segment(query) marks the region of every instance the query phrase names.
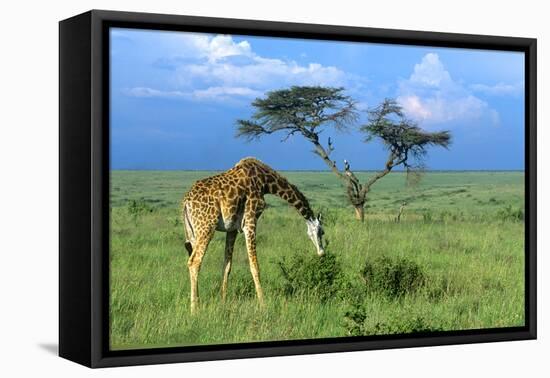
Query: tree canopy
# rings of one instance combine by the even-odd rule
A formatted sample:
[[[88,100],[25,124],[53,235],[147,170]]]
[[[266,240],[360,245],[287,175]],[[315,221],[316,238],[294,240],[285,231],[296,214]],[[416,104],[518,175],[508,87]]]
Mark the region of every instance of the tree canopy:
[[[350,97],[343,94],[343,88],[339,88],[315,86],[293,86],[289,88],[268,92],[265,98],[257,98],[251,104],[257,109],[251,120],[238,120],[237,137],[243,137],[249,140],[253,140],[265,134],[271,134],[278,131],[286,132],[285,139],[296,133],[300,133],[307,138],[318,140],[319,128],[323,126],[332,126],[337,129],[342,130],[357,120],[358,115],[355,108],[355,103]]]
[[[391,156],[387,161],[393,166],[404,164],[406,168],[413,168],[412,160],[416,160],[416,167],[422,166],[422,160],[427,152],[427,147],[434,146],[438,146],[446,148],[450,145],[451,139],[450,131],[429,132],[420,128],[415,121],[406,118],[400,105],[393,99],[385,99],[380,105],[368,111],[368,123],[360,127],[361,132],[367,133],[366,142],[376,138],[380,139],[389,151]]]

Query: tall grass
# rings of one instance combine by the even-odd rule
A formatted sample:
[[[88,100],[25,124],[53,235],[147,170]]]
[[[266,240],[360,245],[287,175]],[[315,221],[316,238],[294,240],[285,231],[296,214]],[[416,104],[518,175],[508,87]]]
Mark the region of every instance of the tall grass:
[[[199,278],[200,306],[198,314],[191,316],[189,309],[189,283],[182,225],[177,221],[179,198],[194,180],[210,174],[206,172],[116,172],[112,174],[111,246],[110,257],[110,341],[112,349],[120,349],[278,340],[517,326],[524,324],[524,267],[523,194],[521,173],[429,173],[420,188],[413,191],[403,185],[404,178],[398,173],[390,175],[377,186],[371,197],[365,223],[358,223],[344,200],[342,190],[329,174],[321,173],[286,174],[311,199],[314,209],[323,209],[326,237],[330,242],[326,257],[319,258],[306,234],[306,226],[297,213],[276,198],[272,198],[258,225],[258,256],[266,303],[265,308],[258,308],[242,235],[237,240],[226,302],[221,302],[220,288],[225,234],[217,233],[208,249]],[[392,221],[404,197],[409,202],[399,224]]]

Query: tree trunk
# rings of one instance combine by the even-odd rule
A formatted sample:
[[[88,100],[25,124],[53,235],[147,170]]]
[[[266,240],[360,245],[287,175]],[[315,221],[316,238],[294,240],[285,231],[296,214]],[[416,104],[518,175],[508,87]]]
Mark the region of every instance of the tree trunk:
[[[355,215],[355,217],[356,219],[362,221],[360,222],[364,222],[364,205],[362,204],[358,204],[360,205],[354,205]]]

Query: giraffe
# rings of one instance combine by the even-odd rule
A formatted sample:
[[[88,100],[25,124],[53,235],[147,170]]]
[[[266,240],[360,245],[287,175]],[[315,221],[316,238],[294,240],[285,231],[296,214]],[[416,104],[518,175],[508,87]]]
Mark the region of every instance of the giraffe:
[[[294,207],[305,220],[307,227],[307,234],[313,243],[319,256],[324,255],[322,221],[320,213],[316,218],[305,196],[285,178],[270,167],[257,159],[249,157],[241,160],[232,168],[217,175],[198,180],[184,196],[182,202],[182,218],[186,236],[185,247],[190,255],[187,262],[190,278],[191,313],[195,312],[198,305],[198,276],[202,260],[215,231],[226,232],[225,254],[222,275],[221,296],[224,301],[226,296],[228,278],[230,273],[234,245],[238,232],[244,233],[250,268],[259,304],[263,306],[264,302],[256,251],[256,229],[257,221],[265,208],[264,194],[270,194],[278,196]]]

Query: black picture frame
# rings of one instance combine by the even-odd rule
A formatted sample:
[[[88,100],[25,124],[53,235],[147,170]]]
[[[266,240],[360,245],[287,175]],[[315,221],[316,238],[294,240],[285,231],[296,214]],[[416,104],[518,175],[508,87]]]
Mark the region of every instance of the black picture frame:
[[[59,230],[59,356],[90,367],[101,367],[319,353],[532,339],[536,338],[536,64],[536,39],[479,35],[459,34],[245,20],[93,10],[59,22],[59,186],[60,219]],[[185,31],[330,40],[358,41],[395,44],[514,51],[525,53],[525,282],[525,327],[439,332],[424,334],[373,336],[303,340],[114,351],[108,349],[109,305],[109,97],[109,27],[120,27],[179,31]]]

